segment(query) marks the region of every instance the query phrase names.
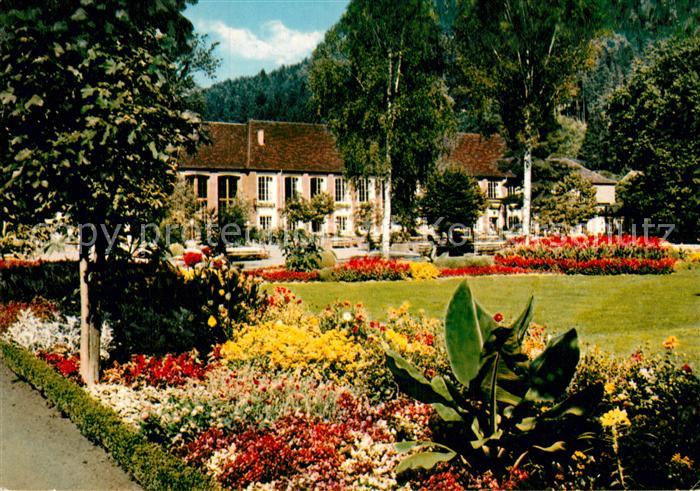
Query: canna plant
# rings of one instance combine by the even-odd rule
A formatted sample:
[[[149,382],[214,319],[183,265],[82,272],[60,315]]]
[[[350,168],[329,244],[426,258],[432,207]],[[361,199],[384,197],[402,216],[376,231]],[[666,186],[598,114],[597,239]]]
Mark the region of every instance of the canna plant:
[[[386,350],[387,362],[401,390],[410,396],[434,407],[441,422],[442,431],[434,432],[440,441],[402,442],[396,445],[399,452],[417,451],[399,464],[397,473],[412,469],[429,469],[439,463],[459,459],[472,469],[489,469],[498,474],[516,469],[527,457],[531,459],[569,449],[574,442],[580,443],[593,435],[586,430],[585,417],[595,406],[602,395],[602,387],[594,386],[565,398],[565,392],[576,370],[580,355],[576,330],[572,329],[552,340],[538,357],[531,361],[521,348],[533,313],[533,298],[511,326],[499,325],[472,296],[466,280],[457,289],[448,307],[445,325],[445,337],[452,374],[448,377],[435,376],[429,381],[419,369],[390,349]]]

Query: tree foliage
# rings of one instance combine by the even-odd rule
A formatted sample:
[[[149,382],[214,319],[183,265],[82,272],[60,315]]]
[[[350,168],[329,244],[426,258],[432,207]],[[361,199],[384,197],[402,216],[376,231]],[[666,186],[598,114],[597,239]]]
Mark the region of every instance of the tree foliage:
[[[637,67],[629,83],[614,94],[610,106],[610,145],[613,150],[617,169],[632,169],[639,172],[630,178],[620,193],[624,204],[622,213],[640,226],[645,218],[656,224],[675,224],[675,229],[672,236],[675,240],[697,242],[700,219],[700,100],[700,35],[683,39],[674,39],[662,43],[648,53],[647,62]]]
[[[550,194],[542,198],[537,208],[539,224],[550,231],[569,233],[577,226],[585,223],[596,215],[596,192],[592,183],[577,172],[571,172],[555,185]]]
[[[442,150],[445,135],[453,126],[451,103],[442,79],[443,59],[440,47],[440,31],[431,3],[425,0],[409,0],[398,3],[387,0],[355,0],[350,3],[344,16],[328,33],[313,55],[310,77],[314,103],[336,138],[338,147],[344,159],[346,172],[349,177],[377,176],[385,186],[388,180],[400,207],[409,209],[415,197],[414,191],[417,183],[425,180]],[[383,247],[388,244],[387,226],[383,222]],[[392,210],[385,210],[386,217]],[[382,206],[388,207],[387,199]]]
[[[302,122],[316,123],[320,120],[310,101],[311,95],[308,79],[309,61],[305,60],[300,63],[281,67],[268,73],[263,70],[257,75],[219,82],[202,91],[202,97],[206,100],[203,116],[208,121],[245,122],[251,119],[257,119],[277,121]]]
[[[184,62],[192,53],[188,41],[192,35],[192,26],[180,13],[186,4],[180,0],[162,0],[156,3],[119,0],[96,2],[91,0],[73,1],[14,0],[4,2],[0,17],[0,55],[4,69],[0,75],[0,124],[7,138],[0,139],[0,163],[3,180],[0,184],[0,220],[32,224],[61,212],[75,224],[92,224],[99,229],[95,250],[96,262],[90,266],[90,247],[80,247],[82,316],[81,371],[87,385],[97,380],[100,320],[95,285],[104,266],[106,233],[116,238],[145,223],[158,222],[174,183],[177,158],[181,151],[192,150],[197,143],[200,119],[188,110],[184,97],[192,85]]]
[[[487,201],[476,180],[460,168],[449,167],[439,171],[434,172],[427,181],[422,201],[422,211],[429,224],[434,225],[437,231],[442,234],[447,233],[453,225],[460,225],[465,228],[472,227],[487,207]]]

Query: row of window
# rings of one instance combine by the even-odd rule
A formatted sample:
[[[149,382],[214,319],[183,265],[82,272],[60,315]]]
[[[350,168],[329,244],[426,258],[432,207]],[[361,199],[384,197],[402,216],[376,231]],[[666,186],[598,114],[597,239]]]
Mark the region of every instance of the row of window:
[[[342,234],[348,231],[348,220],[349,220],[347,216],[335,216],[335,230],[337,234]],[[262,215],[258,217],[259,228],[262,230],[271,230],[272,228],[273,219],[271,215]],[[322,228],[322,224],[314,222],[312,225],[312,231],[316,233],[320,233]]]
[[[261,202],[268,202],[272,201],[273,176],[258,176],[257,187],[257,199]],[[299,197],[301,193],[301,178],[294,176],[288,176],[284,178],[284,197],[286,202]],[[336,177],[334,180],[335,185],[334,190],[334,198],[336,202],[344,202],[348,201],[348,188],[346,179],[341,177]],[[369,179],[359,179],[355,186],[359,202],[365,202],[370,200],[370,183]],[[312,198],[321,193],[325,192],[325,178],[319,177],[312,177],[310,180],[310,196]]]
[[[237,195],[239,178],[235,176],[219,176],[218,181],[218,203],[219,209],[225,209],[233,204]],[[197,200],[201,207],[206,208],[208,192],[208,176],[196,175],[187,177],[187,181],[194,189]],[[273,176],[258,176],[257,187],[257,199],[261,202],[272,202]],[[284,180],[284,191],[285,203],[301,195],[301,177],[287,176]],[[348,202],[348,188],[346,179],[341,177],[335,178],[334,197],[336,202]],[[366,202],[370,200],[370,179],[358,179],[355,184],[358,202]],[[313,176],[310,180],[310,196],[313,197],[325,191],[325,178]],[[487,197],[491,199],[499,198],[500,181],[488,181],[487,188]],[[509,196],[515,194],[516,186],[509,185],[506,190]]]
[[[490,199],[496,199],[500,197],[499,194],[500,181],[488,181],[487,186],[487,197]],[[508,185],[506,189],[507,189],[507,195],[510,196],[514,195],[516,192],[516,185]]]

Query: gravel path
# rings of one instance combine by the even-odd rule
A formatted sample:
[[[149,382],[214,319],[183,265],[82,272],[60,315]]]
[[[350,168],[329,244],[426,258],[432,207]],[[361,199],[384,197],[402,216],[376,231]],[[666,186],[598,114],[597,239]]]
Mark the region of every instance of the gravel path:
[[[141,488],[111,460],[103,449],[94,445],[82,436],[69,419],[62,417],[58,411],[49,407],[45,399],[25,382],[18,379],[4,364],[0,358],[0,489],[81,489],[100,490],[104,489],[137,490]]]

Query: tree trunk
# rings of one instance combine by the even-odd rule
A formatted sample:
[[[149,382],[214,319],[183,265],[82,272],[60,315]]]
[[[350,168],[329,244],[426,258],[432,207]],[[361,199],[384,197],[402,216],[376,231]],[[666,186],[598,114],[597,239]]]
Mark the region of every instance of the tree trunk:
[[[391,204],[392,182],[391,174],[390,174],[382,180],[382,190],[383,210],[381,231],[382,235],[382,241],[381,246],[382,254],[385,258],[389,257],[390,250],[391,228]]]
[[[90,284],[92,279],[91,275],[92,269],[90,263],[90,257],[91,247],[85,245],[84,230],[81,230],[80,263],[79,271],[80,277],[81,321],[80,360],[80,373],[86,385],[90,387],[99,381],[100,337],[100,320],[97,314],[97,307],[94,299],[95,293]]]
[[[531,183],[532,161],[532,150],[530,144],[525,148],[525,153],[523,158],[524,164],[523,198],[523,218],[522,222],[523,228],[523,234],[525,238],[526,244],[528,244],[530,239],[531,230]]]

